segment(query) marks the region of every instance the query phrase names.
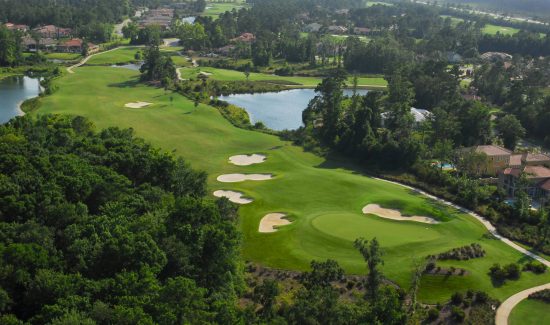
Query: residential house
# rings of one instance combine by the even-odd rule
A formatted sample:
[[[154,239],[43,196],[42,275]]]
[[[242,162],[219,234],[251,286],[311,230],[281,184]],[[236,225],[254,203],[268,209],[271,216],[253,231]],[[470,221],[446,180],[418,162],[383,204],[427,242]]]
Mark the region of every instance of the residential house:
[[[487,61],[498,61],[496,60],[508,61],[512,60],[512,55],[502,52],[486,52],[482,54],[481,54],[480,58]]]
[[[509,167],[502,171],[499,175],[499,187],[504,190],[508,197],[514,197],[519,189],[521,189],[520,177],[524,174],[528,184],[523,188],[532,199],[539,199],[550,200],[550,169],[543,166],[533,166],[529,165],[517,168]]]
[[[354,34],[359,35],[370,35],[372,32],[373,31],[369,28],[363,27],[355,27],[353,30]]]
[[[484,170],[480,170],[481,174],[497,176],[498,173],[504,170],[510,166],[510,160],[512,155],[512,151],[496,145],[481,145],[474,148],[477,153],[483,153],[488,156],[487,163]]]
[[[322,27],[322,25],[318,23],[313,23],[306,25],[303,30],[305,31],[303,32],[314,33],[319,32]]]
[[[152,9],[147,11],[145,16],[142,16],[139,22],[140,27],[144,27],[153,25],[157,25],[161,27],[161,29],[165,30],[170,28],[172,21],[174,17],[174,9],[168,8],[161,8],[157,9]]]
[[[99,46],[92,43],[85,43],[82,39],[76,38],[60,43],[57,47],[58,52],[73,53],[82,53],[84,49],[84,45],[87,44],[87,48],[88,54],[94,53],[99,51]]]
[[[22,43],[28,52],[35,52],[39,50],[42,51],[48,52],[55,51],[58,42],[52,38],[41,38],[37,40],[31,37],[26,37],[22,38]]]
[[[4,26],[10,30],[17,30],[22,32],[26,32],[29,31],[29,27],[28,25],[20,24],[15,24],[7,22]]]
[[[420,125],[421,123],[425,121],[433,115],[430,111],[423,109],[419,109],[414,107],[410,107],[410,112],[414,119],[416,126]],[[384,121],[388,118],[389,112],[385,112],[381,114],[382,120],[382,126],[384,126]]]
[[[72,29],[68,28],[64,28],[58,27],[54,25],[47,25],[45,26],[41,26],[34,29],[32,30],[35,32],[43,38],[52,38],[56,39],[70,37],[72,34]]]
[[[238,42],[249,43],[253,43],[256,39],[256,37],[254,35],[254,34],[246,32],[237,37],[230,40],[230,41],[234,43]]]
[[[348,29],[347,27],[341,26],[332,25],[327,28],[328,32],[335,34],[343,34],[347,33]]]

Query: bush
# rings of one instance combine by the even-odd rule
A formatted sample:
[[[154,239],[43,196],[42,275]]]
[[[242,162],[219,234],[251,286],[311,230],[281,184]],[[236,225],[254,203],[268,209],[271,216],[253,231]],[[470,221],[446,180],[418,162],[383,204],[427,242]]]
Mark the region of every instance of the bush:
[[[451,316],[455,321],[460,322],[461,322],[465,319],[465,315],[464,311],[460,308],[456,306],[453,306],[451,312]]]
[[[489,299],[489,297],[487,293],[482,291],[478,291],[475,295],[475,300],[473,300],[477,303],[486,303]]]
[[[546,272],[546,266],[543,264],[537,261],[531,261],[523,267],[523,270],[526,271],[530,271],[536,274],[541,274],[545,272]]]
[[[439,318],[439,310],[435,308],[430,308],[428,312],[428,317],[426,318],[430,321],[434,321]]]
[[[458,292],[455,292],[451,297],[451,303],[454,305],[460,305],[463,301],[464,298],[462,293]]]
[[[535,299],[543,301],[547,303],[550,303],[550,289],[547,289],[533,293],[529,295],[529,299]]]
[[[32,98],[25,101],[21,104],[21,110],[26,113],[29,113],[36,110],[41,106],[41,102],[38,97],[34,98]]]
[[[490,268],[489,274],[494,281],[501,283],[508,279],[516,280],[520,278],[521,272],[520,267],[514,263],[509,264],[502,267],[497,263]]]
[[[469,244],[471,245],[452,249],[443,253],[436,255],[435,258],[442,260],[468,260],[472,258],[477,258],[485,256],[485,251],[480,245],[476,243]]]

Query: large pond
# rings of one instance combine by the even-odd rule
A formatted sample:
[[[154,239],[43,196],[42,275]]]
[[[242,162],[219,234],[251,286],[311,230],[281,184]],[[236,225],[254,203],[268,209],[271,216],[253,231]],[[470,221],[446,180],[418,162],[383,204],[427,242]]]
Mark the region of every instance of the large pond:
[[[25,76],[16,76],[0,79],[0,124],[6,123],[15,116],[19,116],[24,114],[20,108],[20,104],[24,101],[31,98],[36,97],[40,94],[41,90],[39,79]]]
[[[306,109],[311,99],[315,98],[315,91],[312,89],[297,89],[279,92],[260,93],[252,94],[240,94],[225,96],[218,98],[232,104],[241,107],[247,111],[252,123],[261,122],[269,128],[275,130],[285,130],[283,129],[293,130],[298,128],[303,125],[302,120],[302,111]],[[361,89],[356,92],[362,95],[366,94],[369,90]],[[350,96],[354,91],[345,89],[344,94]]]

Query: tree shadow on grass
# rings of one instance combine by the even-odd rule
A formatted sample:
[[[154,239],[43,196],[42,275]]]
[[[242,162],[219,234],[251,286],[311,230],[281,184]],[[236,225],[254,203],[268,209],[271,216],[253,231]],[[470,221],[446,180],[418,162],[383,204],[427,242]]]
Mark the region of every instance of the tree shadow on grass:
[[[133,79],[118,83],[112,83],[107,85],[108,87],[117,88],[133,88],[137,87],[140,83],[139,79],[137,78],[133,78]]]

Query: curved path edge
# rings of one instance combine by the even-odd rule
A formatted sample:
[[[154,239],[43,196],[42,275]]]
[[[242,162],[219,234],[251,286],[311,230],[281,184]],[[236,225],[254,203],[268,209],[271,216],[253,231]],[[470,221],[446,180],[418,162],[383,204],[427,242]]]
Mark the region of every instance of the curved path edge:
[[[509,246],[525,255],[530,257],[549,267],[550,267],[550,262],[542,257],[533,253],[526,249],[520,246],[507,238],[499,234],[494,226],[486,219],[480,215],[468,209],[446,200],[435,196],[428,193],[422,190],[397,182],[375,177],[372,178],[404,187],[414,191],[436,201],[452,207],[464,213],[468,214],[476,219],[494,236]]]
[[[520,292],[515,294],[507,299],[501,304],[497,310],[496,314],[495,325],[507,325],[509,316],[514,307],[529,296],[532,293],[547,289],[550,289],[550,283],[546,284],[524,290]]]
[[[505,244],[522,253],[538,261],[548,267],[550,267],[550,262],[542,257],[531,252],[515,243],[509,239],[499,234],[494,226],[486,219],[473,211],[441,198],[439,198],[424,191],[401,183],[376,177],[372,177],[372,178],[404,187],[414,191],[440,203],[450,206],[477,219],[490,233]],[[546,289],[550,289],[550,283],[526,289],[513,295],[504,301],[498,308],[496,312],[495,323],[497,325],[508,325],[508,318],[513,308],[532,293]]]
[[[129,45],[127,46],[118,46],[114,48],[104,51],[99,52],[89,55],[81,60],[81,61],[71,66],[67,67],[67,72],[71,74],[74,73],[73,69],[77,68],[83,65],[91,58],[95,56],[103,54],[117,50],[123,48],[139,48],[144,47],[140,45],[132,46],[133,45]]]

